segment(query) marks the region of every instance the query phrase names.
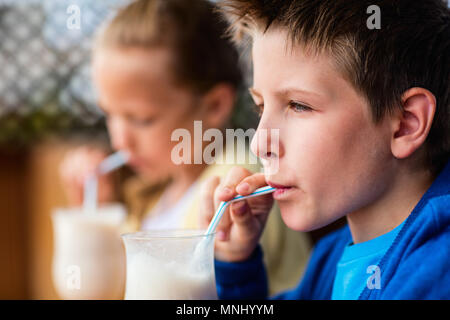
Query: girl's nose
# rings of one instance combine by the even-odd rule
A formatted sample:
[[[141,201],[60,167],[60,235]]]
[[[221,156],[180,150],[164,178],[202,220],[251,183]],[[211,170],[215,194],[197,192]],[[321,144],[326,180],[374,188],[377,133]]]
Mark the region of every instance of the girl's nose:
[[[112,147],[116,150],[120,150],[133,151],[133,139],[131,130],[127,124],[125,119],[110,119],[108,122],[108,128],[111,140]]]

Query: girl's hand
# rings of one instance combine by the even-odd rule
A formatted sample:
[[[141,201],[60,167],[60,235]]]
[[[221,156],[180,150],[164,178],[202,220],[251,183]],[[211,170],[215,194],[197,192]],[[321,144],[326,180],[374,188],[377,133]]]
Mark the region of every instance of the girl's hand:
[[[59,172],[63,187],[70,206],[81,206],[83,201],[84,193],[84,184],[85,180],[90,174],[94,172],[97,167],[108,155],[105,151],[97,147],[85,146],[80,146],[66,153],[60,165]],[[113,202],[115,199],[115,186],[113,178],[111,174],[99,176],[98,185],[98,202],[101,203]]]

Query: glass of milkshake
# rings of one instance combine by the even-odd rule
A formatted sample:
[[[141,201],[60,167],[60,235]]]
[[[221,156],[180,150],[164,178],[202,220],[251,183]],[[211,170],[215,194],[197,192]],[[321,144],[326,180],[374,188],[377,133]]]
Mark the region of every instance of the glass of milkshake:
[[[86,212],[81,208],[65,208],[57,209],[53,212],[52,217],[54,236],[54,252],[52,268],[53,281],[57,292],[62,299],[123,299],[125,279],[125,251],[120,237],[122,225],[126,217],[125,208],[119,204],[98,206],[95,212]]]
[[[126,234],[122,236],[126,251],[126,282],[125,299],[136,300],[183,300],[187,299],[198,300],[209,300],[218,298],[216,288],[214,270],[214,234],[205,235],[205,230],[155,230]],[[201,241],[202,245],[198,246]]]

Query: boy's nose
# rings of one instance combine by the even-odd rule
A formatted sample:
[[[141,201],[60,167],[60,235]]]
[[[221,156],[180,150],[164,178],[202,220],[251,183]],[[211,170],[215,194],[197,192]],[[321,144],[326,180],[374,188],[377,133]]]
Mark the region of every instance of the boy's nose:
[[[280,147],[280,138],[279,129],[263,127],[259,126],[253,139],[251,144],[251,148],[252,152],[260,158],[266,160],[273,160],[277,159],[281,156]]]

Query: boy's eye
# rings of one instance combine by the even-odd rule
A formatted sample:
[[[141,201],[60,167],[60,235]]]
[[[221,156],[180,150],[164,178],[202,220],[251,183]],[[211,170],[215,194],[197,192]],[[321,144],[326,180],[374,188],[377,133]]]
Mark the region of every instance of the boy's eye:
[[[290,101],[289,104],[288,103],[290,109],[291,109],[295,112],[299,112],[312,111],[312,108],[305,105],[301,103],[293,101]]]

